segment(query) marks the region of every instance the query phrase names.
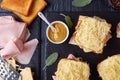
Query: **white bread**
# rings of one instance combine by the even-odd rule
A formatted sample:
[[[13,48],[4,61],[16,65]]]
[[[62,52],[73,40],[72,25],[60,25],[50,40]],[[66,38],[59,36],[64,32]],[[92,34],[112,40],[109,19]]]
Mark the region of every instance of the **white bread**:
[[[102,79],[103,80],[120,80],[120,54],[119,54],[109,57],[103,61],[98,64],[97,69],[99,74]]]
[[[76,45],[77,45],[81,48],[86,52],[93,52],[98,54],[103,52],[103,49],[106,44],[108,38],[107,37],[110,32],[111,24],[107,23],[106,20],[98,18],[99,17],[92,17],[84,16],[80,16],[76,27],[75,29],[76,29],[75,33],[73,35],[73,39]]]
[[[77,60],[63,59],[61,59],[58,64],[57,71],[55,73],[57,80],[89,80],[90,70],[89,65],[85,62],[84,62]]]

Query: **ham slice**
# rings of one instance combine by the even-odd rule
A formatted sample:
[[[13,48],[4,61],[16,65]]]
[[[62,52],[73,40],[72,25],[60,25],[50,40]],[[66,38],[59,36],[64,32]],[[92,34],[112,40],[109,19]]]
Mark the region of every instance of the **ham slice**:
[[[71,60],[76,60],[77,59],[73,54],[69,54],[67,58]],[[57,77],[56,76],[52,76],[53,80],[57,80]]]
[[[38,43],[38,40],[36,39],[32,39],[34,40],[29,41],[24,44],[24,48],[22,52],[20,53],[22,54],[18,54],[18,55],[14,57],[16,61],[18,61],[20,63],[24,64],[28,64],[30,62],[31,58],[32,57],[36,47]]]
[[[11,16],[1,16],[0,19],[0,24],[4,24],[14,22],[16,20]]]
[[[26,24],[21,22],[11,22],[13,23],[4,24],[0,25],[0,35],[1,33],[0,40],[0,48],[4,48],[6,44],[7,42],[8,44],[8,41],[14,38],[14,37],[19,38],[23,40],[26,40],[24,38],[25,34]]]
[[[14,56],[19,53],[21,53],[17,46],[16,45],[11,39],[7,44],[5,48],[0,51],[2,57],[6,59],[10,58]]]
[[[26,26],[27,26],[26,23],[22,22],[15,21],[15,19],[11,16],[3,16],[1,17],[0,18],[0,35],[1,33],[0,40],[0,46],[1,50],[0,51],[0,55],[5,59],[11,58],[15,58],[16,60],[17,61],[22,64],[28,64],[30,61],[34,53],[36,47],[38,43],[38,40],[36,39],[34,39],[30,41],[26,42],[29,37],[30,37],[30,33]]]
[[[117,26],[117,31],[116,29],[117,36],[115,37],[120,38],[120,21]]]

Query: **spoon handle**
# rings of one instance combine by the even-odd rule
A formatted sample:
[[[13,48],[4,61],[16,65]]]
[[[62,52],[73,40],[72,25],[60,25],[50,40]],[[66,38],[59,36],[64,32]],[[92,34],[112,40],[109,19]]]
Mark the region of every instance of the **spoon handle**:
[[[42,19],[49,25],[50,25],[50,24],[41,11],[40,13],[39,11],[38,16]]]
[[[44,16],[42,12],[40,12],[39,11],[38,16],[43,20],[51,27],[52,31],[56,30],[55,29],[48,21],[45,16]]]

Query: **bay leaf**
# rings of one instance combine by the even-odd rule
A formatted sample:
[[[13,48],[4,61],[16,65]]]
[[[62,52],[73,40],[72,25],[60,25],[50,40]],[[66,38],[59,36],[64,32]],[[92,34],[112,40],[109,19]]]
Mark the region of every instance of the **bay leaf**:
[[[61,13],[60,15],[64,16],[66,22],[69,27],[72,28],[73,24],[73,23],[70,16],[66,16],[66,15]]]
[[[59,53],[55,52],[53,53],[46,59],[44,68],[43,69],[43,70],[48,66],[52,65],[57,59],[58,58],[58,54]]]
[[[93,1],[91,0],[73,0],[72,3],[73,6],[78,7],[83,7],[91,3]]]

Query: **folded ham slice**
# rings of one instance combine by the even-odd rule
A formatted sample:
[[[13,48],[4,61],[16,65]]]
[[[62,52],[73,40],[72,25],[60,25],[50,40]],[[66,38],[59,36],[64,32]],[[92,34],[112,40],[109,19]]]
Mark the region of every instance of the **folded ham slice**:
[[[11,39],[7,44],[5,48],[0,51],[2,57],[6,59],[10,58],[16,55],[17,54],[21,53],[17,46],[16,45]]]
[[[25,31],[26,29],[26,24],[22,22],[10,22],[12,23],[2,24],[0,26],[0,35],[1,33],[0,40],[0,48],[4,48],[6,44],[7,42],[8,44],[8,41],[14,38],[14,37],[19,38],[23,40],[26,40],[24,38],[26,37],[24,37],[26,33]]]
[[[120,21],[117,26],[116,35],[117,33],[117,38],[120,38]]]
[[[1,17],[0,18],[0,24],[4,24],[14,22],[16,20],[11,16],[3,16]]]
[[[20,63],[24,64],[28,64],[30,62],[31,58],[32,57],[38,43],[38,40],[36,39],[32,39],[34,40],[29,41],[24,44],[24,48],[22,52],[20,53],[22,54],[18,54],[18,55],[14,57],[16,61],[18,61]]]
[[[1,17],[0,18],[0,35],[1,33],[0,40],[0,46],[1,50],[0,51],[0,55],[5,59],[11,58],[15,58],[16,60],[17,61],[22,64],[28,64],[30,61],[32,57],[36,47],[38,43],[38,40],[36,39],[31,40],[27,42],[26,42],[29,37],[30,37],[30,33],[26,26],[27,26],[26,23],[22,22],[19,22],[15,20],[12,16],[3,16]]]

